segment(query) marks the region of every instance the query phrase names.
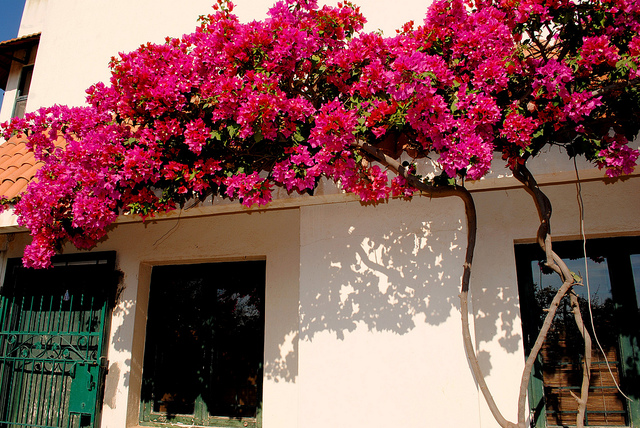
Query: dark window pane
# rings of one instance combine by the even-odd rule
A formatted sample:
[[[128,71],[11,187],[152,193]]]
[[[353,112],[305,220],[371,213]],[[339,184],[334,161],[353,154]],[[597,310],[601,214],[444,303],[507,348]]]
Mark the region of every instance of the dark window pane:
[[[26,112],[26,108],[27,98],[25,97],[19,97],[16,101],[13,116],[19,118],[23,118]]]
[[[631,260],[634,282],[635,286],[636,298],[636,304],[640,310],[640,254],[631,254]]]
[[[26,106],[32,78],[33,70],[33,65],[29,65],[22,68],[16,99],[14,107],[13,116],[20,118],[24,117],[26,110]]]
[[[33,65],[23,67],[21,74],[19,86],[18,90],[19,90],[18,96],[26,96],[29,94],[30,86],[32,78],[33,70]]]
[[[169,416],[196,414],[198,408],[203,408],[205,413],[212,416],[241,417],[255,417],[261,400],[264,323],[263,319],[265,272],[265,262],[258,261],[188,265],[162,266],[153,268],[150,294],[143,380],[143,401],[153,402],[152,411]]]
[[[574,425],[577,411],[577,403],[572,393],[579,394],[582,381],[582,365],[584,354],[583,340],[576,326],[569,299],[565,298],[559,308],[555,319],[541,352],[543,371],[544,390],[547,408],[547,420],[550,425]],[[588,258],[589,287],[591,298],[591,305],[597,336],[605,352],[616,382],[620,383],[617,341],[618,333],[614,317],[614,309],[606,257]],[[624,400],[617,390],[602,353],[594,341],[591,354],[592,362],[592,373],[588,405],[588,419],[591,425],[625,425],[625,411]],[[561,284],[559,276],[549,271],[538,261],[533,261],[531,265],[534,280],[537,305],[540,309],[549,307],[550,303]],[[564,259],[569,269],[584,278],[585,286],[577,286],[573,289],[578,295],[584,321],[593,338],[593,329],[590,318],[587,298],[586,273],[584,257],[574,259]],[[539,315],[541,325],[547,312],[540,310]]]

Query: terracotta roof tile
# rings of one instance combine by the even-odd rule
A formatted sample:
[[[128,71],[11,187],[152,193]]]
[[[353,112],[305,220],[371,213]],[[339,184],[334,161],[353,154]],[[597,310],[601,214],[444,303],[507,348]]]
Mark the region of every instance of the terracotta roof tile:
[[[25,191],[28,184],[34,177],[41,163],[37,162],[32,152],[27,149],[25,143],[26,137],[13,137],[0,145],[0,197],[8,199],[12,199],[21,194]]]
[[[8,142],[0,146],[0,168],[5,168],[11,165],[16,165],[19,161],[21,165],[21,163],[28,162],[32,161],[33,156],[33,152],[27,152],[24,144],[12,144]]]
[[[34,33],[11,39],[4,41],[0,41],[0,47],[4,47],[10,45],[17,45],[23,43],[27,43],[36,40],[38,40],[41,34],[40,32],[36,32],[38,33]]]
[[[20,178],[15,182],[9,181],[3,182],[0,186],[0,194],[7,195],[14,195],[14,197],[23,193],[27,186],[29,182],[24,178]],[[8,196],[7,199],[11,199]]]

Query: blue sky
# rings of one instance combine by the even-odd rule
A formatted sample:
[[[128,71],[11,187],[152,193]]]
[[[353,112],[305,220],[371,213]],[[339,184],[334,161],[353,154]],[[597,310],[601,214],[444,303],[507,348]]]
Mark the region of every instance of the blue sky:
[[[0,0],[0,41],[8,40],[17,37],[19,25],[21,19],[23,8],[24,8],[25,0]],[[0,90],[0,106],[4,95],[4,91]]]

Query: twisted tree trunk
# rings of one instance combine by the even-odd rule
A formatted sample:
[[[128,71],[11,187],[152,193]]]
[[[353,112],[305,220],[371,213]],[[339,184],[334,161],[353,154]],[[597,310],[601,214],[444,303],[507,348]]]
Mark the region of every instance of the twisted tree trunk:
[[[562,259],[552,250],[550,220],[552,212],[550,200],[542,191],[531,173],[524,164],[518,164],[514,171],[514,177],[524,184],[526,190],[532,195],[539,213],[540,225],[537,235],[538,243],[546,255],[545,265],[555,271],[560,277],[563,283],[557,292],[548,310],[543,324],[525,364],[521,381],[518,405],[518,427],[525,428],[526,395],[532,368],[550,328],[560,302],[567,293],[571,292],[571,303],[575,321],[584,339],[585,356],[583,361],[583,376],[580,396],[573,395],[578,404],[578,413],[576,417],[576,425],[580,428],[584,427],[584,419],[588,397],[591,362],[591,336],[584,326],[577,297],[571,290],[576,283],[572,274]]]
[[[588,399],[591,369],[591,357],[592,343],[590,335],[586,329],[582,317],[579,305],[579,301],[577,295],[572,291],[570,295],[572,310],[577,327],[581,334],[584,340],[583,378],[582,379],[581,392],[579,397],[572,393],[578,404],[578,414],[576,420],[576,424],[578,428],[583,428],[586,412],[586,408]]]

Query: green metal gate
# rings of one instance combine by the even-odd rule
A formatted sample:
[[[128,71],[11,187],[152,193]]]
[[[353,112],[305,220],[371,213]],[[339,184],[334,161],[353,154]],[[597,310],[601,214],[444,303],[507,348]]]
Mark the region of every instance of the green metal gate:
[[[0,294],[0,428],[24,427],[45,428],[98,427],[104,379],[106,372],[106,338],[109,330],[110,312],[114,298],[117,278],[114,269],[115,253],[98,253],[79,256],[54,259],[54,267],[46,270],[34,270],[22,268],[19,259],[9,260],[5,282]]]

